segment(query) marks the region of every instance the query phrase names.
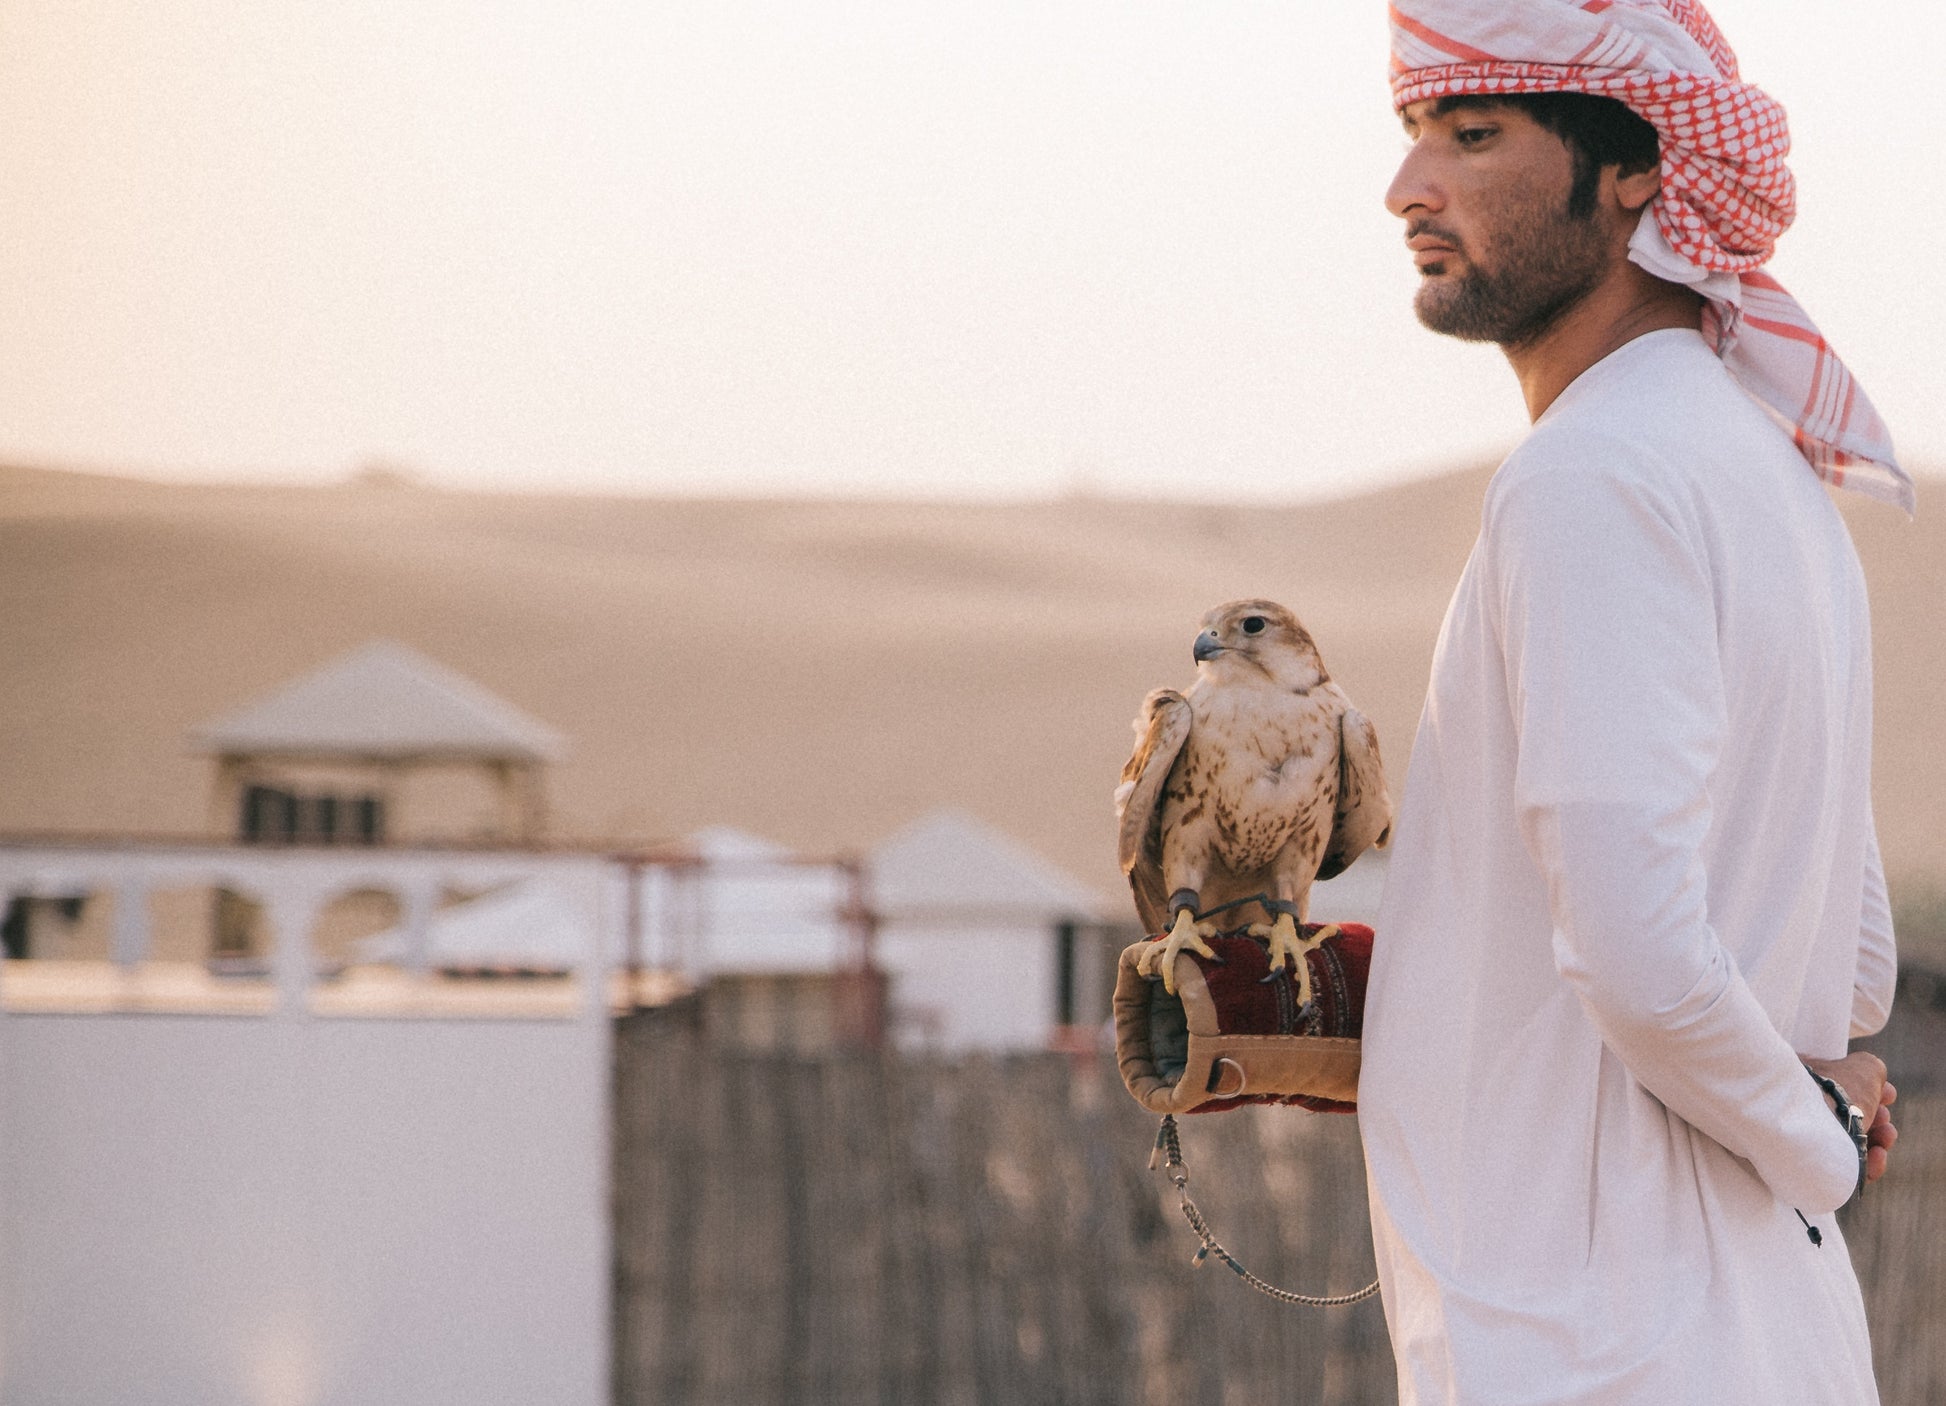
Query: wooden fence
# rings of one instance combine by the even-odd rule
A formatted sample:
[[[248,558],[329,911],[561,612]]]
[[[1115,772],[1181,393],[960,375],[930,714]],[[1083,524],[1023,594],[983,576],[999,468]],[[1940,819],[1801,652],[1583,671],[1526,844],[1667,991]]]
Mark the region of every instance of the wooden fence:
[[[1124,1094],[1110,1060],[1078,1064],[1061,1055],[949,1062],[862,1055],[815,1059],[728,1053],[644,1014],[620,1022],[616,1074],[616,1399],[620,1406],[987,1406],[1258,1406],[1379,1406],[1397,1399],[1379,1302],[1325,1311],[1281,1306],[1255,1293],[1218,1264],[1189,1268],[1194,1244],[1164,1178],[1145,1169],[1155,1123]],[[1361,1163],[1353,1120],[1269,1109],[1183,1122],[1192,1193],[1245,1264],[1275,1282],[1310,1292],[1354,1290],[1373,1277]],[[1927,1094],[1904,1101],[1898,1168],[1845,1222],[1868,1297],[1885,1406],[1925,1406],[1946,1396],[1946,1099]]]

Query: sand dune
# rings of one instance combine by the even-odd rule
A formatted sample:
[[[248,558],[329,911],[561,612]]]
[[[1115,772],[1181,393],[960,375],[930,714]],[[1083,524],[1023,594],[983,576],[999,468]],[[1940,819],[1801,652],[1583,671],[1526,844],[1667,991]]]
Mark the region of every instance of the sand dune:
[[[727,821],[815,852],[862,846],[929,807],[956,803],[988,818],[1111,895],[1118,889],[1108,800],[1143,692],[1188,679],[1194,622],[1211,603],[1248,594],[1283,599],[1310,623],[1335,674],[1378,724],[1398,789],[1442,609],[1474,535],[1485,469],[1307,509],[1079,501],[1024,505],[665,500],[487,495],[405,489],[172,486],[70,473],[0,469],[0,831],[129,829],[198,833],[206,826],[207,762],[186,750],[185,731],[376,635],[402,640],[456,667],[571,736],[575,752],[552,779],[557,834],[650,839]],[[1878,660],[1878,807],[1889,868],[1910,881],[1946,875],[1946,724],[1937,703],[1946,670],[1946,517],[1846,504],[1874,592]]]

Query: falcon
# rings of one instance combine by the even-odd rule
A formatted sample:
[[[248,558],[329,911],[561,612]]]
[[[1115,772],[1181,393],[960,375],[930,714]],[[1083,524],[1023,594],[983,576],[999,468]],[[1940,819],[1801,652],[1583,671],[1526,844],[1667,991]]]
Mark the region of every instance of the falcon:
[[[1175,992],[1175,960],[1185,948],[1213,958],[1205,939],[1221,929],[1197,915],[1258,894],[1273,921],[1250,926],[1251,934],[1268,940],[1272,974],[1296,961],[1302,1002],[1310,999],[1306,944],[1298,935],[1313,879],[1334,877],[1368,849],[1388,844],[1392,817],[1375,730],[1331,679],[1310,635],[1291,611],[1269,600],[1242,600],[1218,606],[1204,617],[1192,650],[1198,677],[1187,690],[1159,689],[1149,694],[1134,725],[1138,741],[1114,796],[1119,820],[1119,858],[1147,932],[1169,934],[1143,953],[1139,971]]]

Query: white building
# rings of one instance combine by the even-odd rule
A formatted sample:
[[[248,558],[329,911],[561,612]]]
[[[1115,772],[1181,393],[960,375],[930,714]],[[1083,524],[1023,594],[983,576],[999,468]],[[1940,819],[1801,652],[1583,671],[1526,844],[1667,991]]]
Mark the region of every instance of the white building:
[[[962,812],[946,810],[922,818],[881,842],[867,857],[873,904],[880,919],[875,941],[876,960],[889,976],[892,1032],[898,1043],[950,1049],[1045,1049],[1060,1026],[1097,1023],[1106,1017],[1115,940],[1103,938],[1104,899],[1001,832]]]
[[[408,840],[535,841],[545,828],[544,770],[566,752],[562,735],[454,670],[402,644],[377,639],[191,731],[191,745],[214,756],[213,834],[234,833],[242,843],[372,844]]]
[[[690,987],[720,989],[725,1008],[736,1005],[737,1042],[800,1049],[818,1045],[828,1026],[805,1012],[826,1001],[816,983],[870,966],[884,977],[889,1033],[900,1045],[946,1050],[1045,1049],[1062,1026],[1097,1024],[1106,1017],[1114,951],[1134,934],[1104,925],[1102,898],[992,827],[960,812],[942,810],[888,837],[857,865],[797,856],[782,846],[727,826],[707,829],[637,869],[632,907],[626,867],[615,867],[610,908],[627,916],[617,962],[671,974]],[[568,966],[589,941],[576,916],[536,881],[445,909],[430,918],[424,961],[441,969],[552,969]],[[406,960],[407,934],[394,928],[362,944],[365,960]],[[767,1037],[758,1027],[765,1017],[802,1026]]]

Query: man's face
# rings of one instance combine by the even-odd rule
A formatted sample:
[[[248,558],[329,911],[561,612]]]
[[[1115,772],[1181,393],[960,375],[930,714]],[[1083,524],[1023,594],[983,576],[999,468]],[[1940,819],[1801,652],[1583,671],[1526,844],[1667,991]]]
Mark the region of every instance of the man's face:
[[[1582,219],[1568,214],[1574,162],[1566,143],[1517,107],[1449,99],[1413,103],[1401,114],[1411,146],[1387,194],[1387,208],[1407,222],[1407,242],[1423,280],[1414,301],[1418,318],[1431,330],[1470,340],[1518,346],[1538,335],[1600,282],[1614,256],[1607,224],[1597,216]]]

